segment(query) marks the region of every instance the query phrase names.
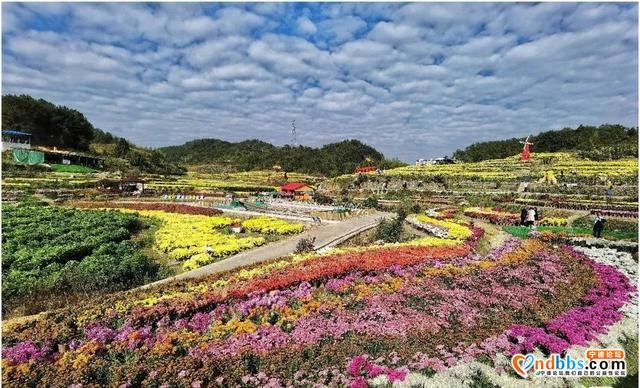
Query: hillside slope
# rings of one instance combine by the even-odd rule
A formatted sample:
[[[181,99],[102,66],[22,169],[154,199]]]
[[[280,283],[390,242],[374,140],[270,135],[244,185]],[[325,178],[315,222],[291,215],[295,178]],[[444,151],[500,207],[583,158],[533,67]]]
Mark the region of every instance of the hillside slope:
[[[530,141],[534,144],[532,148],[534,152],[550,152],[575,151],[581,156],[595,160],[609,160],[636,156],[638,152],[638,128],[630,128],[619,125],[604,124],[598,127],[592,126],[580,126],[576,129],[566,128],[559,130],[546,131],[530,137]],[[454,158],[467,162],[475,162],[492,159],[499,159],[518,154],[522,148],[521,138],[514,138],[510,139],[474,143],[462,150],[457,150],[454,154]]]
[[[291,146],[287,145],[280,147],[258,140],[248,140],[236,143],[229,142],[217,139],[201,139],[188,142],[182,145],[165,147],[160,149],[170,161],[183,164],[191,165],[212,164],[230,167],[240,170],[264,170],[271,169],[275,166],[279,166],[285,171],[292,171],[308,173],[319,173],[332,176],[353,172],[354,168],[366,164],[379,165],[384,162],[384,156],[374,148],[356,140],[347,140],[337,143],[328,144],[318,148],[302,146]]]

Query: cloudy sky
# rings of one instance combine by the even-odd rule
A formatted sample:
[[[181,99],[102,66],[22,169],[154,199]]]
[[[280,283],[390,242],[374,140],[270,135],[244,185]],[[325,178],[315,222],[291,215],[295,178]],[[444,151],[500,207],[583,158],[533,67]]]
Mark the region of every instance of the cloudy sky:
[[[630,3],[455,4],[349,3],[175,4],[3,3],[2,8],[3,93],[25,93],[80,110],[96,126],[146,146],[163,146],[205,137],[232,140],[258,138],[280,145],[290,143],[291,122],[295,119],[299,144],[318,145],[350,138],[359,139],[380,149],[387,156],[407,160],[448,154],[475,141],[518,136],[580,124],[618,123],[637,127],[638,105],[637,5]]]

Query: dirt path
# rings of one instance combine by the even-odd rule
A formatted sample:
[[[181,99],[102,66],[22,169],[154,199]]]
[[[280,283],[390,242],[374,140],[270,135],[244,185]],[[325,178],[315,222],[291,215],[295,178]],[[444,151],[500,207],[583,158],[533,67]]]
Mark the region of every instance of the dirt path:
[[[240,267],[254,264],[280,257],[286,256],[295,251],[298,241],[303,238],[316,237],[315,248],[319,249],[334,246],[359,233],[375,226],[380,218],[392,217],[392,213],[376,212],[376,213],[360,217],[355,217],[338,223],[326,224],[291,237],[247,251],[239,253],[223,260],[178,275],[141,286],[140,288],[146,288],[177,280],[198,278],[211,274],[230,270]]]

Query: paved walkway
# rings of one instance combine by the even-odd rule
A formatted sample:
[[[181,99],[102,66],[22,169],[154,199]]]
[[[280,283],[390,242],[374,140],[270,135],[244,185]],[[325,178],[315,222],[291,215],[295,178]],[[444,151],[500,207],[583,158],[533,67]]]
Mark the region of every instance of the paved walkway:
[[[146,288],[173,281],[203,277],[208,275],[258,263],[287,255],[294,252],[299,239],[315,237],[315,248],[319,249],[333,246],[361,232],[369,229],[377,225],[379,219],[390,217],[392,213],[377,212],[370,215],[351,218],[338,223],[326,224],[306,231],[300,234],[238,254],[217,262],[168,278],[141,286],[140,288]]]

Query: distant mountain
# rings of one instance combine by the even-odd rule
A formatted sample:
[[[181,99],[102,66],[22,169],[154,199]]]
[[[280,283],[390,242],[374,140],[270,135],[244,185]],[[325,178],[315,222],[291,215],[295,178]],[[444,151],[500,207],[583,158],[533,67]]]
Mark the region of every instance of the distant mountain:
[[[534,136],[530,137],[529,141],[533,143],[532,152],[550,152],[573,151],[584,157],[596,160],[618,159],[625,157],[637,157],[638,151],[638,129],[617,125],[605,124],[598,127],[592,126],[580,126],[574,129],[566,128],[542,132]],[[474,162],[491,159],[497,159],[515,155],[521,151],[523,145],[519,142],[524,138],[514,138],[506,140],[500,140],[474,143],[462,150],[457,150],[454,154],[454,158],[467,162]]]
[[[385,163],[384,155],[374,148],[356,140],[346,140],[341,142],[328,144],[318,148],[303,146],[291,146],[287,145],[280,147],[258,140],[250,140],[234,143],[216,139],[201,139],[188,142],[179,146],[164,147],[160,149],[170,161],[187,165],[213,164],[233,168],[239,170],[248,170],[271,169],[275,166],[280,166],[283,171],[290,171],[310,173],[320,173],[324,175],[333,176],[352,172],[356,167],[370,164],[378,166]]]

